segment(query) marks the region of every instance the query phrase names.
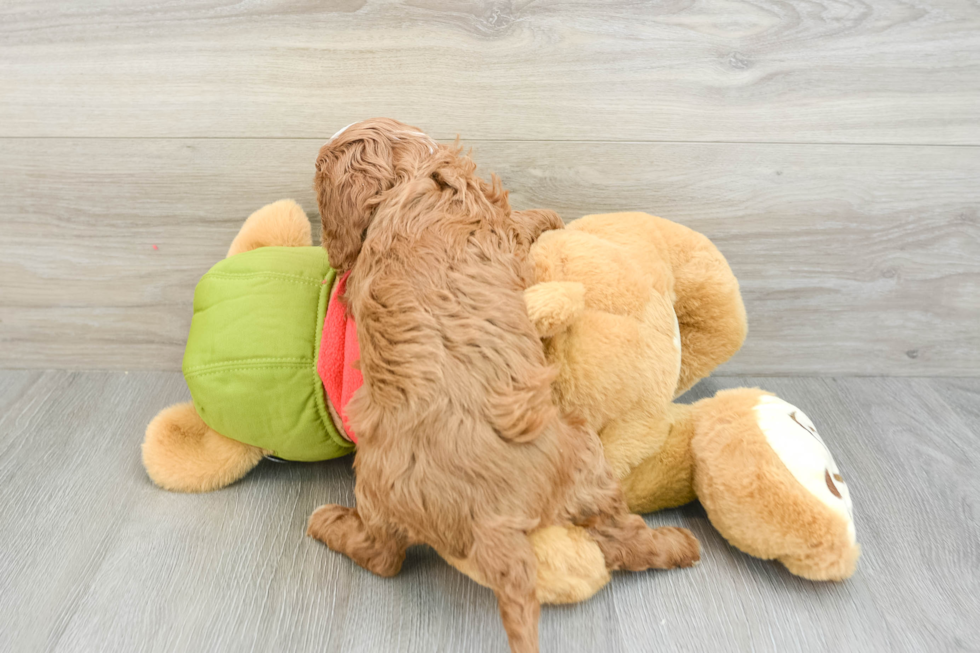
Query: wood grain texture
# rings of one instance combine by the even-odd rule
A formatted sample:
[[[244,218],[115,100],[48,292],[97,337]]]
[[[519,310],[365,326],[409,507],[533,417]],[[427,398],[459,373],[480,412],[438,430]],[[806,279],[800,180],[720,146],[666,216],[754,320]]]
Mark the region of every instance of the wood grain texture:
[[[964,427],[976,430],[980,424],[980,378],[970,378],[946,379],[936,378],[932,384],[950,408],[963,421]]]
[[[458,132],[471,139],[539,139],[980,144],[980,7],[967,0],[759,2],[583,2],[502,0],[312,1],[308,0],[233,3],[211,0],[177,3],[118,0],[82,3],[65,0],[12,0],[0,6],[0,136],[259,137],[324,137],[332,127],[376,115],[393,115],[449,139]]]
[[[568,220],[590,212],[642,209],[682,223],[709,235],[727,256],[742,285],[750,319],[750,336],[741,353],[723,369],[729,374],[822,374],[975,375],[980,365],[980,151],[974,147],[823,146],[623,143],[477,142],[474,153],[484,172],[499,172],[517,207],[554,207]],[[246,216],[261,205],[283,197],[296,197],[311,216],[317,216],[311,188],[313,161],[320,141],[299,139],[8,139],[0,158],[0,366],[38,368],[178,369],[190,320],[193,288],[198,278],[221,257]]]
[[[303,535],[308,514],[322,502],[352,503],[353,477],[348,460],[311,464],[263,463],[241,483],[209,495],[174,495],[153,487],[138,460],[143,428],[156,411],[188,396],[179,373],[128,373],[0,372],[0,615],[0,651],[277,651],[504,652],[506,643],[492,594],[452,570],[426,548],[412,548],[401,575],[381,580]],[[779,565],[751,558],[729,547],[714,531],[697,504],[647,517],[651,524],[687,525],[702,539],[704,562],[695,569],[661,573],[617,574],[608,587],[586,604],[542,610],[542,652],[719,651],[796,652],[837,651],[886,652],[976,650],[980,645],[980,577],[980,528],[974,518],[980,508],[980,486],[974,472],[980,460],[980,438],[972,412],[961,412],[943,385],[977,386],[961,379],[715,378],[696,387],[684,400],[692,400],[728,387],[759,385],[802,407],[821,430],[851,488],[863,556],[855,577],[842,584],[814,584],[790,575]]]

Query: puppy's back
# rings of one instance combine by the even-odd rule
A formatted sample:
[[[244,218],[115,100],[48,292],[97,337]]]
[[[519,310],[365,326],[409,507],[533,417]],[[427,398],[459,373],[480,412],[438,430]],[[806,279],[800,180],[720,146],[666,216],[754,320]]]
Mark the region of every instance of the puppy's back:
[[[496,514],[532,515],[543,508],[552,492],[559,463],[558,434],[568,427],[560,422],[551,395],[552,372],[523,303],[524,263],[511,249],[515,245],[490,221],[473,225],[463,238],[443,223],[413,233],[410,222],[395,238],[367,236],[361,260],[367,262],[350,291],[352,309],[358,318],[365,392],[349,405],[352,424],[362,444],[358,456],[358,467],[371,466],[371,474],[361,474],[379,494],[377,499],[401,504],[398,509],[418,514],[408,521],[423,524],[435,517],[434,529],[456,533],[450,540],[464,539],[473,510]]]

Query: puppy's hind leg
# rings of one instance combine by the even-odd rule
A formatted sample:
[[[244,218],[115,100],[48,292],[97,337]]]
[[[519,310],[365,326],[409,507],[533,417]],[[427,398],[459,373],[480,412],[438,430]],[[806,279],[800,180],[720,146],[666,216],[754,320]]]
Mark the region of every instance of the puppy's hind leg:
[[[580,454],[582,475],[572,487],[567,500],[566,516],[572,523],[586,528],[602,552],[608,569],[638,571],[652,568],[663,569],[691,566],[700,559],[700,549],[697,539],[686,529],[673,527],[649,528],[640,516],[630,513],[624,496],[609,467],[602,456],[601,444],[595,434],[587,434],[579,440],[584,445],[577,450]]]
[[[527,534],[536,525],[536,521],[496,518],[474,526],[474,542],[471,557],[488,585],[494,591],[512,653],[538,653],[538,627],[540,604],[536,596],[536,560],[533,548]]]
[[[333,504],[321,506],[309,518],[307,534],[325,543],[330,549],[346,555],[362,567],[382,577],[391,577],[399,572],[403,563],[407,546],[406,538],[398,533],[394,528],[388,529],[371,528],[363,521],[356,508],[349,508]]]
[[[606,517],[594,518],[589,525],[589,531],[605,557],[608,568],[635,571],[693,566],[700,558],[700,549],[698,541],[686,528],[666,527],[650,529],[639,515],[623,513]]]

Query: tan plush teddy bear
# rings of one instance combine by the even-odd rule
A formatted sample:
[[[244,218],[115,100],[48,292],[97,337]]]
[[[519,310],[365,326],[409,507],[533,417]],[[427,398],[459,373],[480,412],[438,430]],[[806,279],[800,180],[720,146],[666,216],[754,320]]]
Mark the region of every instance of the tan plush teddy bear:
[[[631,510],[644,513],[700,499],[712,524],[736,547],[756,557],[779,560],[793,573],[814,580],[840,580],[852,575],[858,555],[849,492],[827,447],[804,412],[768,393],[748,388],[724,391],[689,406],[672,401],[740,349],[747,331],[745,313],[736,280],[723,256],[706,237],[678,224],[639,212],[585,216],[561,230],[544,233],[533,247],[537,283],[526,291],[528,310],[559,373],[554,392],[564,410],[578,412],[601,436],[606,457],[622,483]],[[605,583],[602,571],[582,562],[591,553],[585,539],[577,547],[553,533],[556,542],[551,551],[542,537],[535,549],[546,570],[560,568],[562,558],[578,561],[577,571],[539,579],[539,593],[556,601],[579,600]]]
[[[605,454],[620,479],[633,511],[647,512],[700,499],[714,525],[734,545],[752,555],[780,560],[794,573],[813,579],[844,579],[852,573],[858,555],[848,491],[826,446],[802,411],[758,389],[730,390],[688,406],[671,401],[736,352],[746,335],[745,314],[735,278],[721,254],[704,236],[675,223],[638,212],[584,217],[561,230],[544,233],[533,247],[537,283],[526,291],[527,310],[541,334],[549,359],[558,366],[555,393],[564,409],[581,414],[601,435]],[[151,478],[164,489],[189,492],[213,491],[240,479],[266,455],[295,460],[322,460],[351,452],[354,438],[344,423],[345,404],[358,384],[356,333],[336,298],[340,285],[321,248],[312,247],[309,221],[295,201],[280,201],[257,210],[244,224],[225,259],[204,276],[195,293],[194,315],[183,368],[194,401],[164,409],[147,427],[142,459]],[[531,533],[537,557],[538,598],[547,604],[585,600],[610,580],[602,554],[584,529],[551,527]],[[480,583],[480,575],[463,560],[445,559]],[[271,328],[279,337],[265,337]]]

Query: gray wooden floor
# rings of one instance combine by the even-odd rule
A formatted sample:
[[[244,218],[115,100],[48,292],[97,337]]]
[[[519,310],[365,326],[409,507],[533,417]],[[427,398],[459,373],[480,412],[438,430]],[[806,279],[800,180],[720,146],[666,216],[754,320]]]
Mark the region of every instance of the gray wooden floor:
[[[138,451],[144,425],[159,408],[188,396],[181,376],[173,372],[119,372],[7,371],[0,380],[0,651],[392,651],[505,651],[506,645],[491,593],[452,570],[429,550],[412,549],[400,576],[378,579],[304,535],[305,518],[321,502],[352,502],[353,475],[348,460],[317,464],[263,464],[241,483],[209,495],[176,495],[156,489],[143,474]],[[807,410],[834,451],[855,497],[859,538],[865,550],[856,575],[843,584],[815,584],[793,577],[778,565],[750,558],[730,548],[714,533],[697,504],[649,517],[650,524],[683,524],[693,529],[704,544],[704,562],[693,570],[617,575],[610,586],[585,604],[542,610],[542,651],[980,651],[980,432],[980,379],[784,378],[725,378],[707,380],[688,395],[692,398],[737,385],[761,385]]]

